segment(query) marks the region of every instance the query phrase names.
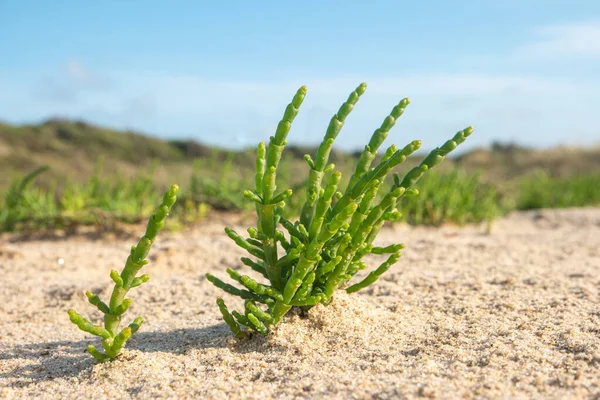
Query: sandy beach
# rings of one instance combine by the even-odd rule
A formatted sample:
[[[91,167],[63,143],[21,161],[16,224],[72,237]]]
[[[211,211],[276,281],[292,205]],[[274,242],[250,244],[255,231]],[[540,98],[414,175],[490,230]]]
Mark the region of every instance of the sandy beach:
[[[223,293],[204,278],[206,271],[226,279],[226,267],[242,267],[238,259],[244,254],[223,232],[222,218],[187,231],[160,235],[144,272],[152,276],[148,283],[129,292],[134,304],[124,316],[127,322],[142,314],[147,320],[116,361],[99,365],[85,351],[87,344],[99,345],[99,339],[77,329],[68,319],[66,310],[72,307],[98,324],[101,314],[88,303],[84,291],[91,290],[107,300],[113,285],[108,275],[111,268],[120,270],[141,229],[130,237],[95,237],[91,235],[23,239],[15,235],[2,235],[0,250],[0,398],[96,399],[158,398],[231,399],[378,399],[427,398],[530,399],[600,398],[600,208],[516,213],[496,221],[488,235],[484,226],[427,228],[398,225],[385,228],[378,238],[381,245],[402,242],[406,245],[402,259],[373,286],[351,296],[339,291],[331,307],[316,307],[306,315],[292,313],[267,338],[257,335],[242,341],[235,340],[222,320],[214,299]],[[241,308],[241,300],[225,295],[229,308]],[[229,225],[244,232],[239,219],[225,218]],[[379,265],[374,257],[370,266]]]

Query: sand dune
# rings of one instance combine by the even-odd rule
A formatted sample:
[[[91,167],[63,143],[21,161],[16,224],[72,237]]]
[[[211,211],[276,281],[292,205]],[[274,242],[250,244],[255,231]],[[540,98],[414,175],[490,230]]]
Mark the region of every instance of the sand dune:
[[[385,229],[379,237],[382,244],[405,242],[404,258],[372,287],[351,296],[340,292],[330,307],[315,307],[308,315],[292,314],[267,338],[257,335],[241,342],[232,338],[220,317],[214,298],[222,293],[203,278],[206,271],[225,277],[225,268],[239,265],[240,250],[224,235],[221,223],[206,224],[193,231],[160,236],[145,271],[151,275],[151,281],[130,293],[134,301],[126,320],[142,314],[147,320],[117,361],[99,365],[85,352],[86,344],[99,342],[70,323],[66,311],[70,306],[96,321],[100,315],[86,302],[85,290],[91,289],[106,299],[112,286],[107,272],[112,268],[120,269],[135,238],[92,239],[84,236],[16,241],[16,236],[3,236],[0,245],[0,396],[7,398],[209,398],[220,399],[365,398],[388,399],[425,397],[438,398],[598,398],[600,392],[600,209],[516,213],[495,223],[489,236],[483,227],[412,228],[401,225]],[[241,307],[241,302],[226,296],[229,307]]]

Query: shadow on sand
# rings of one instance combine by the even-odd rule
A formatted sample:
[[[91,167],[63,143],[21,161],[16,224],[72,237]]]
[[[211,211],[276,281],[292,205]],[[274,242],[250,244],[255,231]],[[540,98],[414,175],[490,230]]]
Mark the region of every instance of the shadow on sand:
[[[86,348],[90,344],[100,347],[99,340],[90,339],[77,341],[59,341],[27,344],[10,347],[0,348],[0,361],[7,361],[8,367],[6,371],[0,372],[0,380],[9,380],[12,387],[24,387],[41,382],[62,378],[84,377],[91,374],[92,368],[97,362],[87,353]],[[251,339],[251,346],[240,346],[232,337],[228,327],[222,323],[197,329],[193,328],[180,329],[164,332],[139,332],[127,343],[126,350],[137,350],[143,352],[157,352],[183,354],[192,349],[229,348],[233,351],[241,353],[245,352],[260,351],[268,345],[265,337],[258,335]],[[122,355],[112,362],[132,362]]]

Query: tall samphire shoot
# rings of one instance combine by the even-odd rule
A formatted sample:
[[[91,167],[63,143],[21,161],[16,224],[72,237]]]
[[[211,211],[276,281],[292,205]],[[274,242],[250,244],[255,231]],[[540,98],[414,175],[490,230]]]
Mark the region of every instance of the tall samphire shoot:
[[[472,126],[464,129],[427,156],[421,164],[411,170],[401,179],[397,173],[393,173],[393,184],[387,193],[378,194],[383,182],[392,170],[420,147],[421,142],[416,139],[400,150],[394,144],[386,149],[380,161],[373,167],[379,148],[409,103],[409,98],[402,99],[392,110],[372,136],[361,155],[347,186],[342,192],[338,186],[342,175],[328,160],[332,146],[350,112],[366,89],[366,84],[362,83],[351,94],[332,118],[314,159],[308,155],[304,156],[309,168],[306,198],[297,222],[283,218],[285,202],[293,193],[288,189],[278,192],[275,184],[277,171],[288,133],[306,94],[306,87],[301,87],[292,99],[268,144],[260,143],[257,150],[255,188],[244,192],[244,196],[255,203],[258,218],[257,227],[248,228],[248,238],[226,227],[226,234],[253,257],[240,259],[243,263],[262,275],[269,283],[261,283],[232,269],[226,271],[242,288],[228,284],[209,273],[207,279],[226,292],[245,299],[245,312],[229,311],[222,298],[216,300],[225,321],[238,339],[247,335],[247,329],[265,334],[295,305],[306,310],[319,303],[329,304],[336,289],[344,286],[350,294],[371,285],[401,257],[402,243],[379,248],[373,244],[385,221],[394,221],[401,216],[396,203],[401,196],[418,194],[414,186],[424,173],[438,164],[473,132]],[[388,256],[383,263],[358,282],[351,282],[354,275],[368,266],[361,260],[368,254]]]
[[[121,273],[116,270],[111,270],[110,277],[115,282],[109,304],[104,303],[97,295],[90,292],[86,292],[89,302],[104,314],[104,326],[95,325],[79,314],[73,309],[68,310],[70,320],[82,330],[102,338],[104,353],[96,349],[93,345],[89,345],[87,349],[90,354],[100,362],[108,361],[117,357],[128,339],[138,330],[144,321],[143,317],[138,317],[130,324],[121,330],[120,326],[122,317],[132,303],[132,299],[125,297],[130,290],[146,282],[150,279],[148,274],[137,276],[138,272],[148,263],[146,259],[159,231],[163,228],[167,217],[176,201],[178,187],[174,184],[164,196],[161,204],[156,211],[150,218],[145,233],[137,245],[132,247],[130,254]]]

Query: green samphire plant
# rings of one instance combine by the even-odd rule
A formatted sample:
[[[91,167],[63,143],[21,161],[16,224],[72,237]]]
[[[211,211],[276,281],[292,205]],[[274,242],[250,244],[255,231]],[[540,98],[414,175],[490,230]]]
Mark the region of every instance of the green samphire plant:
[[[306,94],[306,87],[301,87],[294,96],[268,145],[260,143],[257,150],[255,188],[244,192],[245,197],[255,202],[258,219],[256,228],[248,228],[249,239],[226,227],[226,234],[254,258],[243,257],[241,261],[267,279],[267,285],[231,269],[226,271],[242,288],[228,284],[209,273],[207,279],[222,290],[245,300],[245,312],[229,311],[222,298],[218,298],[217,302],[224,319],[236,337],[244,338],[249,330],[267,334],[293,306],[307,310],[319,303],[327,305],[338,288],[343,287],[349,293],[356,292],[372,284],[401,257],[402,243],[379,248],[373,244],[384,223],[396,220],[402,216],[396,205],[401,196],[419,194],[413,187],[425,172],[438,164],[473,132],[472,127],[466,128],[428,155],[421,164],[411,170],[401,179],[397,173],[393,173],[393,183],[387,193],[378,193],[386,177],[420,147],[421,142],[416,140],[399,150],[392,144],[373,168],[378,150],[409,103],[408,97],[399,102],[374,133],[359,159],[347,186],[343,192],[337,190],[342,175],[328,160],[332,146],[350,112],[366,89],[365,82],[356,88],[332,118],[314,159],[306,154],[305,159],[309,167],[309,174],[305,201],[297,221],[284,219],[285,200],[292,196],[292,190],[276,191],[276,174],[288,133]],[[356,283],[350,282],[357,273],[368,266],[362,261],[367,254],[388,255],[382,264]]]
[[[127,340],[138,330],[144,321],[143,317],[137,317],[131,324],[119,331],[122,317],[132,303],[132,299],[125,297],[130,290],[146,282],[151,278],[146,274],[136,276],[142,267],[149,263],[146,259],[159,231],[164,227],[166,219],[176,201],[178,187],[174,184],[164,196],[161,204],[156,211],[149,219],[145,233],[136,246],[132,246],[130,254],[121,273],[116,270],[111,270],[110,277],[115,282],[109,304],[104,303],[98,296],[88,291],[86,295],[90,303],[98,308],[104,315],[104,326],[95,325],[80,315],[73,309],[68,310],[70,320],[82,330],[102,338],[104,354],[92,345],[88,345],[87,351],[101,363],[116,358],[120,353]]]

